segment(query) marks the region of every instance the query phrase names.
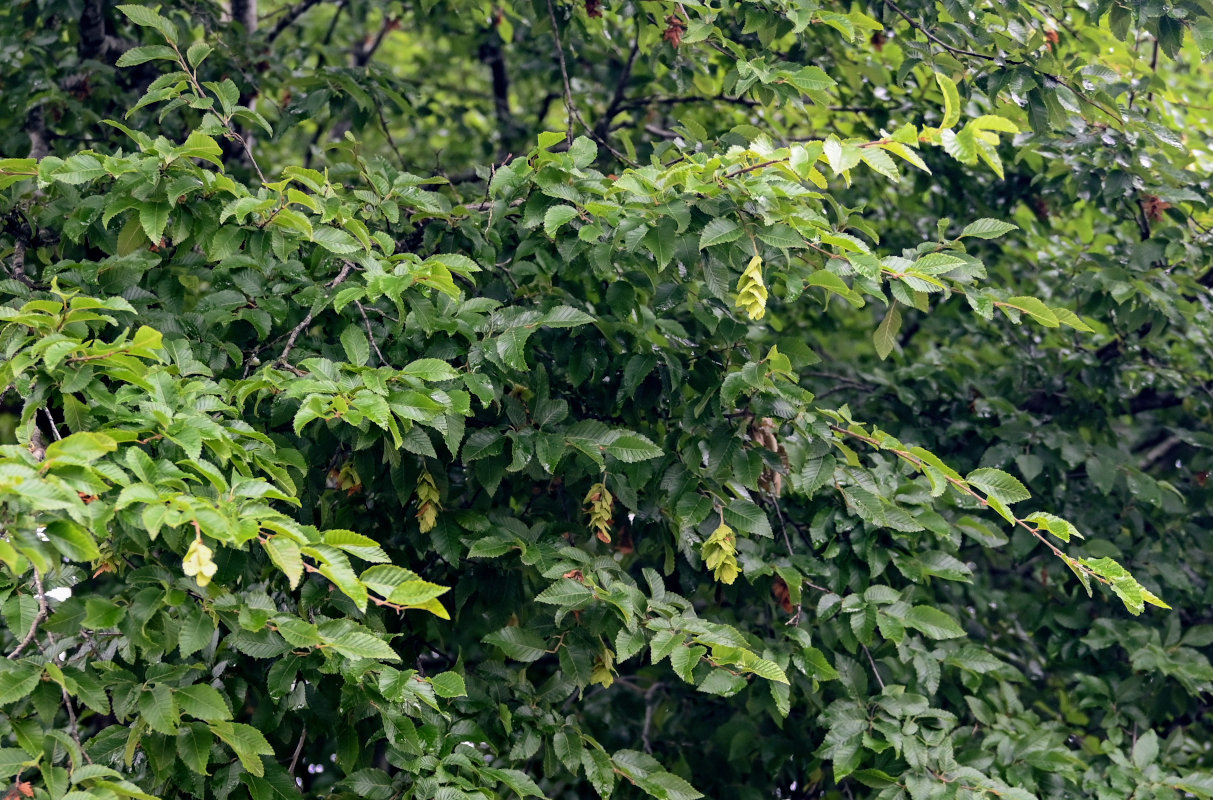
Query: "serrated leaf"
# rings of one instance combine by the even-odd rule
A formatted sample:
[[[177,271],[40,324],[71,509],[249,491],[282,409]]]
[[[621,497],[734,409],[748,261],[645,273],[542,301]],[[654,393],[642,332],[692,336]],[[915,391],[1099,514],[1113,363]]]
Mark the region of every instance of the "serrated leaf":
[[[883,360],[887,358],[897,344],[897,336],[900,330],[902,320],[898,305],[895,301],[890,307],[881,323],[874,332],[873,338],[878,356]]]
[[[570,205],[560,204],[550,208],[545,212],[543,225],[545,234],[550,237],[554,237],[559,228],[579,215],[577,209]]]
[[[944,115],[939,127],[946,130],[956,125],[960,118],[960,98],[956,83],[946,75],[936,72],[935,79],[943,95],[944,103]]]
[[[370,352],[370,342],[360,326],[353,324],[346,326],[340,337],[340,341],[348,361],[356,366],[365,366],[369,360]]]
[[[989,468],[981,468],[971,472],[966,476],[965,480],[988,495],[1006,504],[1011,504],[1031,498],[1031,494],[1017,478],[1001,470]]]
[[[1024,519],[1028,522],[1035,522],[1039,526],[1063,541],[1068,543],[1072,537],[1084,538],[1074,525],[1066,520],[1045,512],[1035,512]]]
[[[354,659],[364,658],[385,661],[400,661],[399,655],[385,642],[377,636],[365,631],[355,630],[350,630],[339,633],[327,641],[326,646],[347,658]]]
[[[664,451],[644,436],[634,433],[626,433],[615,438],[605,446],[605,452],[623,462],[632,463],[658,458],[664,455]]]
[[[820,67],[810,65],[803,68],[787,77],[786,81],[790,83],[803,92],[814,92],[825,91],[836,85],[836,81],[832,78]]]
[[[1068,309],[1061,307],[1052,307],[1051,311],[1057,319],[1059,323],[1070,327],[1081,332],[1093,333],[1096,331],[1086,323],[1074,312]]]
[[[29,694],[40,682],[42,675],[42,671],[38,666],[25,662],[17,662],[6,660],[0,660],[0,706],[15,702]]]
[[[741,498],[731,500],[723,510],[725,521],[734,528],[739,531],[769,538],[773,537],[773,531],[766,513],[756,504],[751,501]]]
[[[536,634],[532,631],[515,626],[508,626],[484,637],[483,641],[488,644],[494,645],[509,657],[519,661],[530,662],[535,661],[547,654],[547,648],[545,642]]]
[[[1047,327],[1058,327],[1059,320],[1052,310],[1042,301],[1036,298],[1027,296],[1016,296],[1008,299],[1005,303],[1018,310],[1029,315],[1037,322]]]
[[[223,695],[211,686],[203,684],[197,684],[175,690],[175,698],[179,705],[182,713],[188,714],[200,720],[211,722],[231,719],[232,713]]]
[[[170,734],[175,734],[179,723],[179,714],[178,705],[171,689],[167,685],[159,684],[149,689],[144,690],[139,694],[138,705],[140,714],[151,729],[159,733]]]
[[[702,250],[710,246],[732,242],[741,237],[743,231],[740,225],[734,220],[730,218],[719,217],[711,220],[705,225],[701,233],[698,249]]]
[[[326,225],[316,226],[311,238],[311,241],[319,245],[330,252],[340,255],[346,255],[357,252],[362,247],[353,236],[345,231]]]
[[[467,696],[466,685],[463,677],[457,673],[448,671],[434,676],[430,681],[437,696],[445,698],[454,698]]]
[[[425,381],[436,382],[456,379],[459,373],[446,362],[435,358],[423,358],[412,362],[401,369],[401,375],[418,378]]]
[[[929,606],[919,605],[911,608],[900,621],[906,626],[914,628],[932,639],[943,639],[964,637],[965,633],[963,629],[951,616],[939,609]]]
[[[973,237],[987,239],[997,238],[1019,228],[1015,225],[991,218],[981,218],[971,223],[964,228],[958,238]]]
[[[154,245],[159,245],[162,239],[164,230],[167,224],[170,206],[166,201],[140,202],[138,209],[140,223],[150,242]]]
[[[582,583],[571,578],[562,578],[535,597],[537,602],[561,606],[574,606],[593,599],[593,591]]]
[[[210,730],[231,748],[247,771],[259,777],[264,777],[264,765],[259,755],[274,756],[273,749],[260,731],[249,725],[224,721],[210,723]]]

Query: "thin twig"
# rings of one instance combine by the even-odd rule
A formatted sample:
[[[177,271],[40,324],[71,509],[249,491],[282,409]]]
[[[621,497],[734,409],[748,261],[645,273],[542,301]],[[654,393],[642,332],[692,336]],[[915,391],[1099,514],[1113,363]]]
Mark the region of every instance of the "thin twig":
[[[640,18],[636,17],[636,31],[630,51],[616,84],[613,96],[603,116],[599,120],[595,130],[599,136],[605,137],[614,118],[619,112],[626,97],[626,91],[633,67],[639,51],[640,25]]]
[[[1030,62],[1022,59],[1005,59],[1001,57],[973,51],[951,45],[932,33],[925,25],[914,20],[892,0],[883,0],[884,4],[899,15],[915,29],[922,33],[927,39],[955,55],[963,55],[999,64],[1007,64],[1027,67],[1038,74],[1065,86],[1077,96],[1112,119],[1119,120],[1118,115],[1095,102],[1082,91],[1060,76],[1043,71]]]
[[[655,692],[664,685],[659,681],[654,683],[644,692],[645,708],[645,714],[641,734],[642,744],[643,748],[646,753],[652,753],[652,747],[650,738],[654,708],[652,700]]]
[[[39,608],[25,636],[13,651],[7,656],[7,660],[13,660],[19,657],[26,647],[30,645],[35,639],[38,627],[48,616],[49,608],[44,589],[41,575],[36,567],[32,567],[36,592]]]
[[[62,437],[48,406],[44,406],[42,410],[48,422],[53,436],[56,441],[60,441]]]
[[[861,646],[867,656],[873,672],[883,692],[885,688],[885,684],[877,668],[877,666],[867,646],[861,644]]]
[[[354,302],[361,315],[370,343],[378,358],[381,366],[387,366],[388,362],[380,350],[373,332],[368,318],[365,309],[359,301]]]
[[[546,0],[553,29],[553,36],[556,46],[563,83],[568,119],[566,131],[566,139],[571,142],[573,138],[573,119],[577,121],[591,138],[607,149],[615,158],[634,167],[639,167],[639,164],[614,148],[610,143],[585,121],[574,101],[562,43],[559,33],[559,26],[551,0]]]
[[[398,160],[402,169],[406,168],[406,162],[391,132],[383,111],[383,104],[376,104],[376,108],[381,125],[388,143]]]
[[[915,21],[892,0],[883,0],[886,6],[899,15],[913,27],[922,33],[929,39],[953,54],[965,55],[995,62],[1000,61],[998,57],[988,55],[956,47],[949,44],[930,32],[924,25]]]
[[[355,65],[359,67],[365,67],[380,47],[387,33],[395,29],[396,20],[391,17],[385,16],[384,21],[379,30],[376,36],[370,43],[359,49],[355,56]]]
[[[83,745],[80,736],[77,717],[71,697],[66,688],[61,688],[62,698],[69,717],[69,733],[85,759],[90,764],[94,763]]]
[[[553,37],[555,41],[560,69],[563,81],[567,118],[566,139],[571,142],[573,138],[573,120],[576,108],[572,94],[571,86],[557,20],[552,0],[547,0],[547,5],[551,22],[553,26]]]
[[[789,556],[793,557],[795,554],[787,529],[787,524],[777,497],[772,496],[772,501],[780,524],[781,530]],[[802,603],[797,603],[794,607],[793,612],[786,624],[793,627],[799,624],[800,619],[802,612]]]
[[[267,42],[272,43],[305,12],[312,7],[318,4],[321,0],[304,0],[291,8],[281,20],[280,20],[267,36]]]
[[[291,331],[283,352],[276,361],[280,364],[285,365],[288,357],[301,333],[310,325],[314,317],[310,309],[304,319]],[[326,288],[331,289],[343,283],[355,267],[352,262],[346,261],[339,273],[330,283],[326,284]]]
[[[46,290],[48,287],[37,283],[27,276],[25,272],[25,265],[26,243],[18,239],[15,243],[11,261],[10,276],[17,280],[31,289],[38,291]]]
[[[305,739],[307,732],[307,728],[305,724],[302,728],[301,733],[297,741],[288,770],[288,773],[293,776]]]

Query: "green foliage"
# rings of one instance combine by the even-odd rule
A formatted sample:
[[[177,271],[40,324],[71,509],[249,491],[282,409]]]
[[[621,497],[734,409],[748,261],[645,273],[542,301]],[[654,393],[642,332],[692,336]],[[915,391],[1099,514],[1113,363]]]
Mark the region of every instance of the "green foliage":
[[[13,113],[0,122],[0,351],[0,778],[12,798],[582,798],[1213,798],[1213,757],[1201,704],[1212,685],[1208,532],[1210,521],[1210,217],[1209,8],[1199,3],[973,7],[916,0],[827,8],[793,2],[376,3],[362,2],[128,4],[31,0],[0,11],[0,72]]]

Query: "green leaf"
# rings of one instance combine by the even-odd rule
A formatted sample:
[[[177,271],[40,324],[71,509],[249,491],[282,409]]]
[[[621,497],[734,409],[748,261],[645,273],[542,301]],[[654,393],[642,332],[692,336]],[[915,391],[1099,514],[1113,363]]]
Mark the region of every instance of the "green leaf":
[[[1013,230],[1017,230],[1019,226],[990,218],[983,218],[974,221],[965,227],[958,238],[973,237],[987,239],[1000,237]]]
[[[43,464],[44,468],[60,463],[77,464],[91,464],[117,449],[117,442],[110,436],[102,433],[81,432],[72,434],[50,444],[46,447]]]
[[[1158,759],[1160,748],[1158,736],[1152,729],[1138,737],[1132,748],[1132,757],[1133,763],[1139,770],[1143,770]]]
[[[247,771],[252,774],[260,777],[265,775],[264,766],[259,756],[274,756],[273,749],[260,731],[249,725],[224,721],[209,723],[210,730],[231,748]]]
[[[160,14],[148,7],[130,4],[132,5],[120,5],[115,7],[137,25],[145,27],[151,27],[161,32],[167,40],[173,43],[177,42],[177,32],[175,26]]]
[[[571,206],[562,204],[554,206],[548,209],[544,216],[544,232],[550,237],[554,237],[559,228],[579,215],[577,209]]]
[[[301,550],[299,544],[282,535],[276,535],[264,539],[264,546],[272,561],[287,577],[292,589],[297,588],[302,576],[304,569]]]
[[[531,631],[514,626],[508,626],[484,637],[483,641],[487,644],[494,645],[511,658],[519,661],[530,662],[536,661],[547,654],[547,647],[543,640],[536,634]]]
[[[150,689],[143,690],[139,696],[138,705],[140,714],[151,729],[159,733],[170,734],[175,734],[179,723],[179,712],[177,703],[172,691],[167,685],[158,684]]]
[[[901,620],[905,626],[913,628],[933,639],[943,639],[964,637],[965,632],[953,618],[943,611],[933,607],[922,605],[916,605],[909,610]]]
[[[232,714],[225,697],[212,687],[204,684],[196,684],[176,690],[175,697],[183,713],[188,714],[198,719],[210,722],[231,719]]]
[[[1096,332],[1074,312],[1068,309],[1060,307],[1053,307],[1051,311],[1060,323],[1082,332],[1093,333]]]
[[[463,677],[456,672],[443,672],[430,679],[435,692],[441,698],[454,698],[467,696],[466,685]]]
[[[594,596],[593,591],[582,583],[571,578],[562,578],[535,597],[537,602],[561,606],[575,606],[590,601]]]
[[[732,242],[740,238],[743,232],[741,227],[733,218],[719,217],[711,220],[705,225],[701,233],[698,249],[702,250],[710,246]]]
[[[936,72],[934,77],[943,95],[944,103],[944,115],[939,127],[943,129],[951,128],[959,122],[960,116],[960,98],[956,83],[946,75]]]
[[[1005,303],[1013,308],[1017,309],[1029,315],[1037,322],[1048,327],[1058,327],[1059,320],[1052,310],[1037,298],[1025,296],[1016,296],[1008,299]]]
[[[311,240],[330,252],[339,255],[348,255],[361,249],[361,245],[348,233],[342,230],[325,225],[318,225],[314,230]]]
[[[401,375],[417,378],[424,381],[435,382],[453,380],[459,377],[459,373],[446,362],[435,358],[423,358],[412,362],[401,369]]]
[[[349,659],[359,659],[363,658],[395,662],[400,661],[400,657],[388,644],[378,637],[368,632],[356,630],[350,630],[342,632],[327,641],[327,646],[336,652]]]
[[[171,47],[164,45],[151,45],[131,48],[123,52],[114,64],[119,67],[126,67],[135,66],[153,60],[163,60],[176,61],[178,57],[177,52]]]
[[[189,769],[204,776],[208,774],[206,768],[209,762],[210,752],[214,740],[214,736],[206,725],[201,723],[186,723],[179,728],[176,742],[177,752],[179,756]]]
[[[773,531],[766,513],[757,505],[751,501],[739,498],[731,501],[724,508],[724,517],[726,523],[739,531],[769,538],[773,537]]]
[[[5,659],[0,661],[0,705],[12,703],[28,695],[38,684],[42,676],[42,670],[36,665],[21,661],[13,661]]]
[[[503,783],[519,796],[523,798],[532,796],[541,798],[545,796],[534,781],[522,771],[514,769],[502,769],[482,767],[479,772],[483,775]]]
[[[170,204],[165,201],[141,202],[138,209],[140,223],[150,242],[154,245],[160,245],[167,222],[170,209]]]
[[[628,463],[634,463],[661,457],[665,453],[646,437],[633,433],[627,433],[615,438],[606,445],[605,452],[623,462]]]
[[[70,560],[82,562],[94,561],[100,558],[101,554],[97,544],[92,534],[82,527],[70,521],[61,519],[52,521],[45,526],[44,533],[49,539],[52,545],[63,555]]]
[[[355,324],[349,324],[343,331],[340,337],[340,341],[348,361],[357,366],[365,366],[369,360],[370,352],[370,344],[367,337],[359,326]]]
[[[820,67],[809,65],[788,76],[787,81],[803,92],[811,92],[826,91],[836,85],[836,81],[832,78]]]
[[[890,307],[884,318],[873,334],[877,354],[883,360],[887,358],[897,344],[897,338],[901,325],[901,314],[895,301]]]
[[[965,480],[991,497],[1005,504],[1012,504],[1030,498],[1031,494],[1018,479],[1007,473],[1000,470],[989,468],[981,468],[971,472],[966,476]]]
[[[1024,518],[1026,522],[1035,522],[1038,526],[1065,542],[1069,542],[1071,537],[1084,538],[1074,525],[1066,520],[1046,512],[1036,512]]]
[[[85,600],[86,614],[82,624],[84,628],[92,630],[102,630],[116,627],[126,615],[126,608],[115,603],[105,598],[97,597],[87,597]]]

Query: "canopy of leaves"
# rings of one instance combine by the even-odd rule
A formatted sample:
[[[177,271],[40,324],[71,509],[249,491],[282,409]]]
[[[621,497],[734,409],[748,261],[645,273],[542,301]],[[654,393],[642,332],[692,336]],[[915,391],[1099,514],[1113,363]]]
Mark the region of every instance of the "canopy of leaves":
[[[956,0],[497,1],[243,0],[121,5],[105,0],[19,0],[0,7],[0,392],[0,788],[8,799],[587,798],[1213,798],[1210,548],[1213,391],[1212,106],[1213,9],[1205,0],[969,3]]]

